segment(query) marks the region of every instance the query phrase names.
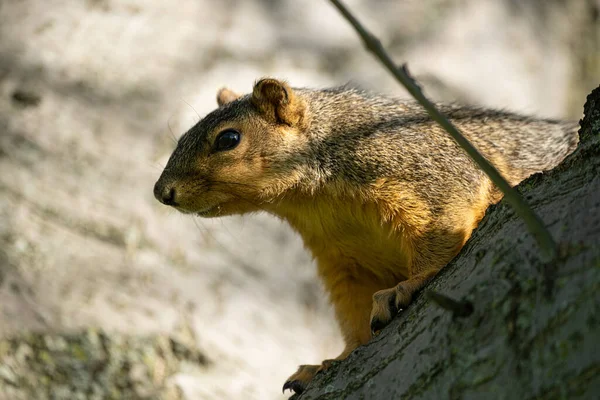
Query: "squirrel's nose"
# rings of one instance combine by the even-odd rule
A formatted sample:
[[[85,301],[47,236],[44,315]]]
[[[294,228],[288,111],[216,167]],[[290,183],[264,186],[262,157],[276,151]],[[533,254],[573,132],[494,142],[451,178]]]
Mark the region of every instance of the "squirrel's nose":
[[[169,185],[163,185],[160,181],[155,184],[154,189],[154,195],[157,200],[166,205],[172,206],[176,206],[177,204],[175,200],[176,196],[176,192],[175,188]]]

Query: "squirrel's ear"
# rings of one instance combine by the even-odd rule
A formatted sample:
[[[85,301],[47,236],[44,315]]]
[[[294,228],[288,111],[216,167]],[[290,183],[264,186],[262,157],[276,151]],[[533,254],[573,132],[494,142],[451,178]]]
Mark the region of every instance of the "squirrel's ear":
[[[266,118],[270,119],[277,123],[295,126],[302,124],[305,119],[305,113],[306,109],[305,102],[300,98],[296,96],[294,92],[287,83],[274,79],[268,78],[264,78],[256,82],[251,98],[252,102]]]
[[[239,98],[241,95],[225,87],[220,89],[217,93],[217,102],[219,107],[222,106]]]

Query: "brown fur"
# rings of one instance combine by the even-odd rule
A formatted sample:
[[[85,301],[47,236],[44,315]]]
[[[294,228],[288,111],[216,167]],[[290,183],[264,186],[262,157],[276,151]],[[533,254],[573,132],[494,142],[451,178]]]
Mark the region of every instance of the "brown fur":
[[[390,322],[399,309],[406,307],[414,294],[457,254],[483,216],[488,206],[501,198],[501,194],[452,139],[413,102],[402,102],[344,87],[323,90],[293,89],[283,82],[269,78],[258,81],[251,95],[240,96],[224,88],[217,96],[220,107],[195,125],[180,140],[155,188],[156,197],[184,212],[197,213],[205,218],[263,210],[286,220],[301,236],[317,262],[318,271],[333,304],[347,348],[336,359],[342,359]],[[466,107],[439,105],[441,109],[514,186],[533,173],[553,168],[577,146],[576,124],[527,117],[505,112]],[[300,392],[317,372],[328,367],[329,361],[319,366],[302,366],[286,383],[285,387]],[[234,129],[242,134],[240,144],[230,151],[214,151],[214,140],[225,129]]]

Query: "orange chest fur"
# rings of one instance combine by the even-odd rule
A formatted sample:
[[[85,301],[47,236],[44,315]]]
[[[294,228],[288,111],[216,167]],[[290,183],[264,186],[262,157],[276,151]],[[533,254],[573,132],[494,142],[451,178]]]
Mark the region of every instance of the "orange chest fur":
[[[409,277],[409,268],[412,257],[411,239],[405,230],[384,221],[375,204],[361,204],[357,202],[325,201],[315,200],[311,202],[303,202],[301,212],[296,211],[296,207],[284,208],[276,213],[285,219],[303,237],[305,245],[311,251],[317,262],[322,273],[329,273],[334,271],[322,271],[323,268],[338,270],[353,269],[357,275],[367,271],[383,280],[398,281]]]

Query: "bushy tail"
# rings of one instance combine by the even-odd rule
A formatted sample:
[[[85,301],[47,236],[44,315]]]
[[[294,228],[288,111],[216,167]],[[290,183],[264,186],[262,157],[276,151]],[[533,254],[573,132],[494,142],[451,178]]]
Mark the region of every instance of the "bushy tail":
[[[507,154],[507,160],[509,167],[513,169],[521,175],[520,180],[524,179],[532,174],[552,169],[562,162],[567,156],[575,150],[579,142],[578,129],[578,124],[573,122],[541,120],[523,125],[517,141],[518,148],[514,149],[510,154]]]
[[[464,132],[474,132],[467,136],[486,158],[500,168],[511,184],[515,185],[532,174],[552,169],[558,165],[564,158],[575,150],[579,140],[577,123],[564,121],[537,119],[515,115],[498,113],[486,119],[484,124],[479,122],[477,128],[465,129]]]

